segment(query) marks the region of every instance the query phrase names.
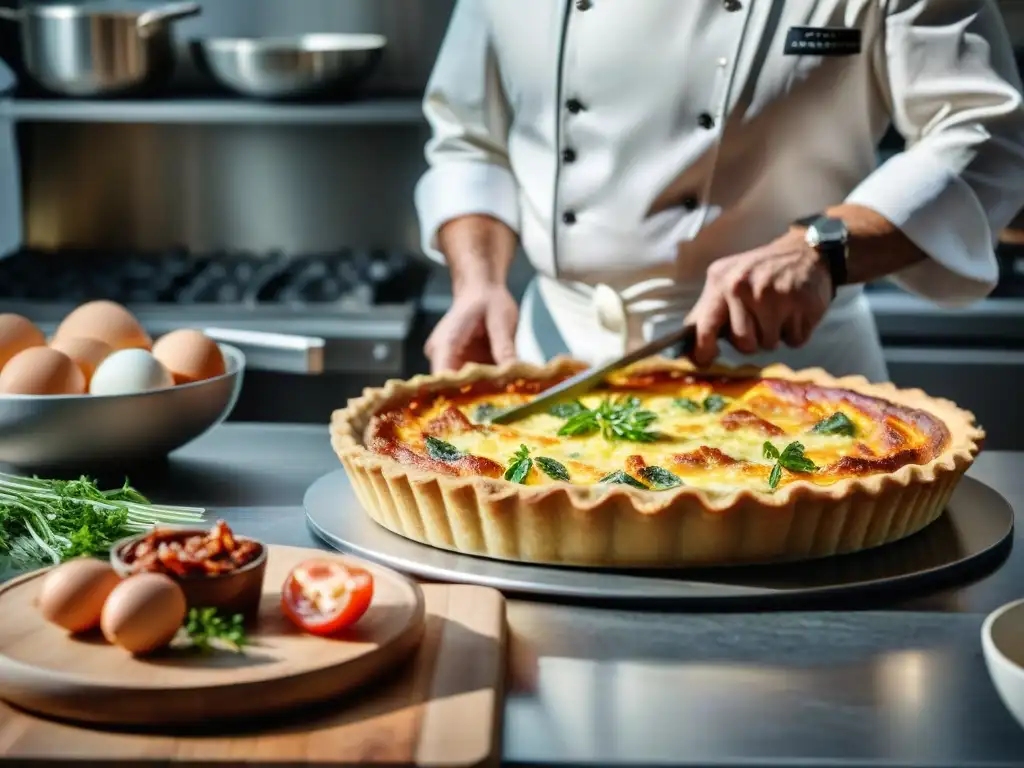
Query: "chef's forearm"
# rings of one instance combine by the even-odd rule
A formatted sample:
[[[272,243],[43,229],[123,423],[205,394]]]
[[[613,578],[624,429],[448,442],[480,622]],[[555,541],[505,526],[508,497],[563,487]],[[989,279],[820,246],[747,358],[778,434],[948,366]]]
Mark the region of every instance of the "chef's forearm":
[[[849,284],[859,284],[881,279],[927,258],[926,254],[885,217],[866,207],[853,204],[843,204],[827,209],[826,215],[842,219],[846,224],[849,234],[849,250],[847,266]]]
[[[447,261],[451,274],[453,295],[483,284],[506,284],[510,266],[515,254],[517,235],[505,224],[492,216],[474,214],[459,217],[446,223],[438,232],[438,244]]]

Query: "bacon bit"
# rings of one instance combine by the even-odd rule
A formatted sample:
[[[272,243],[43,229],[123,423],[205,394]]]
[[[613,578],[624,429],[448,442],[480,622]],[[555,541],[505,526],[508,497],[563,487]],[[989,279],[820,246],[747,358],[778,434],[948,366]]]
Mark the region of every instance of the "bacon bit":
[[[708,446],[702,446],[694,451],[682,454],[676,454],[672,456],[673,463],[691,467],[701,467],[706,468],[736,465],[740,462],[724,453],[720,449]]]
[[[190,578],[219,575],[230,572],[249,564],[259,556],[262,550],[261,545],[251,540],[238,540],[224,521],[220,521],[206,534],[192,534],[166,529],[156,529],[132,546],[122,557],[134,572],[157,572],[180,578]]]
[[[878,454],[870,447],[862,442],[856,442],[853,447],[854,452],[860,457],[865,458],[875,458]]]
[[[728,412],[722,417],[721,422],[727,431],[735,431],[742,428],[750,428],[766,436],[778,436],[784,434],[783,430],[774,424],[761,418],[748,410],[741,409]]]

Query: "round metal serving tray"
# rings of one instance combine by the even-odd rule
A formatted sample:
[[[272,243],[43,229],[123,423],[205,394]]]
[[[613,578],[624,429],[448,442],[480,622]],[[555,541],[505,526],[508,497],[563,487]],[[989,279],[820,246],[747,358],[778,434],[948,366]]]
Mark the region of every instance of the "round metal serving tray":
[[[1013,509],[1000,494],[975,479],[964,478],[955,492],[944,515],[923,530],[903,540],[877,548],[847,555],[790,563],[680,570],[622,570],[536,565],[495,560],[438,549],[405,538],[378,525],[362,509],[345,472],[341,468],[317,480],[306,492],[304,503],[308,525],[319,538],[336,548],[429,580],[478,584],[497,588],[503,592],[583,601],[661,603],[705,609],[717,604],[733,608],[773,605],[875,591],[889,592],[937,587],[994,565],[1008,554],[1014,522]]]

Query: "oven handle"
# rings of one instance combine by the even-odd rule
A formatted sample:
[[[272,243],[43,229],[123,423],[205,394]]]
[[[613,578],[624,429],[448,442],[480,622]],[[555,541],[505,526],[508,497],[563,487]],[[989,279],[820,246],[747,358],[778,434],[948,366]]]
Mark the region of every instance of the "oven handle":
[[[221,328],[204,328],[203,333],[215,341],[231,345],[239,349],[246,356],[246,369],[253,370],[307,374],[322,374],[324,370],[324,357],[325,339],[317,337],[257,331]]]
[[[920,347],[894,347],[882,346],[886,363],[907,364],[950,365],[1024,366],[1024,350],[1013,350],[966,348]]]

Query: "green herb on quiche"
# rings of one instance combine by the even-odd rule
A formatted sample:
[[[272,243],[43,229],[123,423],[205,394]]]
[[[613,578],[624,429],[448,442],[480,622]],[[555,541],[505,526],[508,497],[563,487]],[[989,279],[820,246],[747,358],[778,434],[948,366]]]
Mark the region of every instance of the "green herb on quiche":
[[[678,397],[673,400],[673,406],[692,413],[695,413],[701,410],[701,404],[690,398]]]
[[[727,406],[728,402],[726,398],[717,394],[711,394],[704,399],[702,406],[705,412],[712,413],[717,413],[722,411]]]
[[[505,472],[503,476],[505,480],[515,483],[524,484],[533,465],[533,461],[529,456],[529,449],[525,444],[521,444],[519,448],[510,460]]]
[[[856,426],[852,420],[842,412],[837,412],[815,424],[811,431],[818,434],[852,437],[856,436]]]
[[[772,489],[776,488],[781,479],[783,470],[798,473],[812,472],[817,469],[816,465],[804,455],[804,446],[799,442],[792,442],[780,451],[771,443],[767,441],[763,444],[763,454],[765,458],[776,461],[769,475],[769,485]]]
[[[621,440],[635,442],[652,442],[660,438],[660,434],[648,428],[657,418],[657,414],[652,411],[641,408],[639,399],[634,397],[625,397],[617,400],[606,399],[593,409],[586,409],[569,418],[559,430],[557,435],[573,437],[599,433],[608,441]]]
[[[549,409],[549,413],[557,418],[567,419],[571,418],[588,409],[581,402],[577,400],[555,404]]]
[[[561,463],[556,460],[549,457],[539,456],[534,460],[537,467],[539,468],[550,478],[557,481],[567,482],[570,478],[567,468]]]
[[[438,438],[431,436],[426,436],[425,441],[426,449],[429,456],[433,459],[447,463],[453,463],[464,457],[464,453],[451,444]]]
[[[615,484],[620,484],[643,490],[648,490],[647,486],[634,478],[621,469],[603,476],[598,483]]]
[[[473,413],[473,421],[480,423],[487,423],[496,415],[503,410],[497,406],[489,403],[484,403],[476,406]]]
[[[649,483],[651,490],[666,490],[683,485],[681,478],[669,471],[661,467],[655,466],[646,466],[639,473],[642,479]]]

